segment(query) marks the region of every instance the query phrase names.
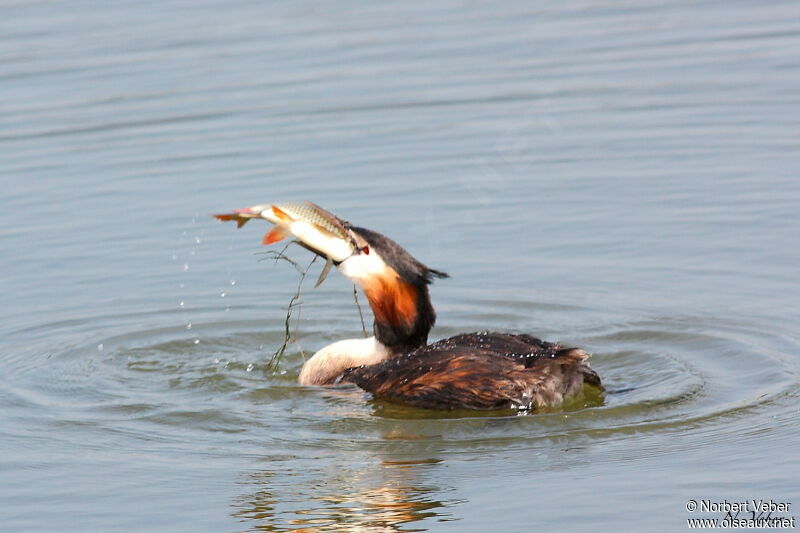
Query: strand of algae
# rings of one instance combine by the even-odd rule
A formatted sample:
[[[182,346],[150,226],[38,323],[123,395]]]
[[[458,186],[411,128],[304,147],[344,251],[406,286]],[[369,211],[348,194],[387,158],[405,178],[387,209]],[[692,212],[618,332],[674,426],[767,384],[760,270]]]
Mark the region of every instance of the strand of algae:
[[[318,256],[314,256],[308,265],[304,268],[298,263],[290,258],[284,253],[292,243],[288,243],[281,251],[270,250],[259,254],[266,256],[259,261],[273,259],[276,265],[280,260],[289,263],[300,275],[296,291],[289,301],[284,322],[284,338],[282,344],[271,357],[268,366],[273,372],[277,371],[281,359],[290,343],[297,344],[301,354],[305,360],[305,354],[297,341],[302,308],[301,296],[303,283],[311,267],[317,260]],[[359,314],[363,335],[367,337],[367,333],[362,309],[359,301],[357,287],[353,286],[354,301]],[[293,332],[291,326],[292,312],[297,307],[297,312]]]

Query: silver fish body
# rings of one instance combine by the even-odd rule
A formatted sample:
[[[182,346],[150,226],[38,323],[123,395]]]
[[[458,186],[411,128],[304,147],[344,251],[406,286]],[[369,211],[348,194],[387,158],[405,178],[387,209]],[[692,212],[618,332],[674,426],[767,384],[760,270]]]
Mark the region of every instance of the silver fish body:
[[[269,245],[282,240],[291,235],[305,247],[333,262],[341,262],[352,255],[355,245],[348,229],[348,223],[310,202],[287,202],[278,204],[263,204],[238,210],[228,214],[212,215],[221,220],[234,220],[239,228],[252,218],[262,218],[276,225],[264,236],[263,244]],[[327,268],[323,271],[326,275],[331,266],[326,264]]]
[[[342,239],[350,239],[344,226],[347,223],[330,213],[310,202],[285,202],[287,203],[276,204],[269,207],[276,207],[288,215],[296,221],[302,221],[319,227]],[[268,210],[264,210],[261,215],[274,223],[279,223],[270,217],[275,215]]]

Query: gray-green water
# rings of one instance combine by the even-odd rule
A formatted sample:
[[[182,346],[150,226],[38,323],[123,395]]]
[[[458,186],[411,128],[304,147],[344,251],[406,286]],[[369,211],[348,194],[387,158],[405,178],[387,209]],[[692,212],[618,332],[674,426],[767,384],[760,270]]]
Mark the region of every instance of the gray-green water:
[[[3,531],[379,531],[686,530],[688,499],[771,499],[799,505],[800,261],[800,9],[796,2],[442,2],[426,7],[402,3],[218,2],[18,2],[0,6],[0,232],[3,305],[0,309],[0,514]],[[376,403],[355,388],[313,389],[294,384],[303,358],[293,345],[274,375],[265,364],[282,339],[284,309],[298,281],[294,270],[258,260],[265,225],[219,225],[206,214],[263,202],[306,199],[398,240],[420,259],[453,275],[431,289],[440,318],[432,338],[478,329],[521,331],[587,348],[609,389],[602,404],[523,416],[453,417]],[[350,285],[335,274],[320,288],[304,290],[299,340],[305,351],[361,333]]]

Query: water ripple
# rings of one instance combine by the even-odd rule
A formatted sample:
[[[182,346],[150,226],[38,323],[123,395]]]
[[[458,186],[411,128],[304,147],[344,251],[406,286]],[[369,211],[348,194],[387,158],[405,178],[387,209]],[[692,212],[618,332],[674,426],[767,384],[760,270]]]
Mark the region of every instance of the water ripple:
[[[760,426],[751,424],[743,434],[739,421],[757,414],[783,417],[798,398],[798,366],[793,354],[797,345],[790,337],[770,335],[741,324],[683,317],[661,317],[630,322],[590,325],[585,333],[575,332],[575,342],[593,351],[592,365],[602,375],[608,391],[601,395],[589,393],[557,409],[543,409],[523,417],[511,412],[486,413],[426,411],[374,400],[355,387],[309,388],[295,384],[303,358],[297,350],[289,352],[277,370],[267,365],[271,352],[283,337],[279,320],[265,327],[264,321],[198,322],[190,329],[180,326],[128,331],[101,339],[100,345],[67,346],[46,356],[27,360],[22,376],[36,375],[37,381],[4,389],[9,402],[61,407],[57,425],[93,423],[95,430],[114,429],[120,416],[129,420],[125,430],[143,438],[174,432],[200,435],[212,432],[235,433],[262,443],[269,441],[276,449],[322,451],[332,447],[366,451],[380,455],[439,449],[444,442],[450,454],[514,453],[523,450],[546,450],[559,442],[621,442],[633,438],[646,440],[647,435],[697,432],[690,446],[706,446],[730,438],[757,438]],[[637,454],[669,453],[689,445],[678,438],[657,450],[643,445]],[[318,347],[330,340],[323,332],[310,330],[303,333],[303,344]],[[506,317],[552,307],[533,303],[528,308],[520,304],[506,308]],[[59,322],[35,328],[41,334],[73,324]],[[609,451],[608,461],[618,460],[618,451]],[[563,310],[580,313],[573,305]]]

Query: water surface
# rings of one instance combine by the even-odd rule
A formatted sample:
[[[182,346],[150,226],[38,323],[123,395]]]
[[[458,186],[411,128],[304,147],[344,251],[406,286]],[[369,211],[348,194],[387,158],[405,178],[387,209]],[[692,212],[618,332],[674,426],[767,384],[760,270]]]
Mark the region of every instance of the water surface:
[[[797,280],[799,252],[800,11],[794,2],[604,2],[519,3],[441,2],[429,7],[382,3],[87,2],[12,2],[0,7],[0,164],[3,184],[0,333],[0,506],[5,531],[121,531],[522,531],[565,528],[686,529],[686,500],[763,498],[800,504],[797,478],[800,289]],[[297,338],[275,369],[267,364],[283,339],[285,308],[299,281],[293,268],[264,260],[259,242],[267,227],[219,225],[206,214],[271,201],[306,199],[397,240],[423,261],[452,275],[431,288],[439,319],[431,338],[487,328],[531,334],[587,348],[609,392],[528,416],[473,416],[417,410],[376,402],[355,388],[314,389],[295,384],[304,357],[327,343],[362,334],[351,286],[335,274],[313,291],[314,264],[304,289]],[[298,248],[290,254],[304,265],[310,255]]]

